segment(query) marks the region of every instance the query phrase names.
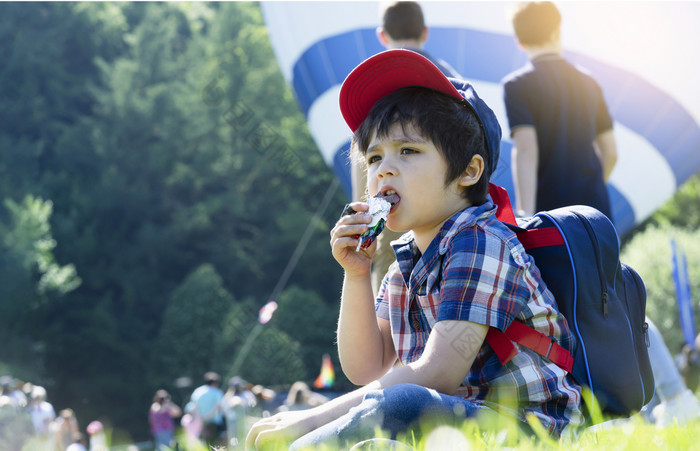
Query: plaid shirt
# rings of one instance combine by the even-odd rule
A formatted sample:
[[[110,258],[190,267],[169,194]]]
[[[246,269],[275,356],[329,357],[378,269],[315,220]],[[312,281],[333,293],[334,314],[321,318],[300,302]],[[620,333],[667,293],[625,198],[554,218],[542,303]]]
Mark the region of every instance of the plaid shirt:
[[[565,320],[556,308],[552,293],[547,289],[533,260],[525,251],[513,232],[494,218],[496,209],[490,201],[482,205],[465,209],[448,219],[422,257],[415,246],[411,231],[392,244],[398,259],[390,268],[379,292],[376,304],[377,316],[390,321],[394,344],[399,358],[404,365],[417,360],[422,354],[429,335],[436,322],[443,320],[466,320],[504,330],[516,319],[551,337],[560,345],[571,351],[574,340]],[[485,341],[456,395],[481,403],[502,413],[513,415],[523,421],[528,413],[533,413],[552,434],[559,435],[567,424],[579,425],[583,420],[580,410],[580,388],[564,371],[535,352],[516,344],[519,353],[505,365],[501,364],[489,345]]]

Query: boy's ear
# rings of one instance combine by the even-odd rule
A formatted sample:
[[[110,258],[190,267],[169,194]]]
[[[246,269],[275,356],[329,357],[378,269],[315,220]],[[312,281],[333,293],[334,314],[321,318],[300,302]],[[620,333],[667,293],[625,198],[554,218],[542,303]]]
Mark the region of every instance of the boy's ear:
[[[470,161],[467,167],[463,173],[458,180],[458,184],[463,187],[471,186],[477,183],[480,179],[483,174],[484,170],[484,161],[482,155],[474,155]]]

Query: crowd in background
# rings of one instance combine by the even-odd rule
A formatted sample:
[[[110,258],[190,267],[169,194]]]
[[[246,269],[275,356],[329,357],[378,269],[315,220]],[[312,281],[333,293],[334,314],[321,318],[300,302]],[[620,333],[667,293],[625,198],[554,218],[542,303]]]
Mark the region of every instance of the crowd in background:
[[[204,376],[202,385],[195,388],[183,409],[173,403],[167,390],[159,389],[156,393],[149,412],[149,421],[156,450],[174,449],[179,444],[187,446],[197,442],[223,449],[231,449],[242,448],[248,428],[255,420],[280,411],[305,409],[319,405],[327,401],[327,397],[311,390],[307,384],[301,381],[295,382],[284,397],[269,388],[259,385],[254,385],[237,376],[230,378],[225,393],[221,388],[221,378],[216,372],[207,372]],[[183,432],[182,436],[175,436],[179,424]]]
[[[81,432],[76,416],[73,410],[69,408],[62,409],[57,414],[53,406],[48,399],[47,392],[44,387],[15,379],[11,376],[1,376],[0,381],[1,390],[0,397],[0,429],[10,433],[12,437],[5,437],[6,440],[13,440],[11,446],[28,451],[105,451],[107,447],[102,423],[98,421],[91,422],[86,428],[87,436]]]
[[[235,449],[242,446],[249,426],[258,419],[285,410],[300,410],[318,405],[328,400],[325,396],[311,390],[305,382],[297,381],[284,394],[260,385],[254,385],[237,376],[228,379],[226,392],[220,388],[221,380],[217,373],[207,371],[202,385],[194,389],[183,407],[177,405],[166,390],[158,389],[147,414],[153,443],[143,443],[141,449],[167,450],[172,449],[196,449],[197,444],[213,445],[220,449]],[[66,408],[56,412],[48,397],[46,389],[41,386],[18,380],[10,376],[2,376],[0,380],[0,432],[4,431],[9,435],[0,439],[11,440],[0,449],[31,451],[107,451],[109,447],[103,424],[96,420],[82,427],[72,409]]]

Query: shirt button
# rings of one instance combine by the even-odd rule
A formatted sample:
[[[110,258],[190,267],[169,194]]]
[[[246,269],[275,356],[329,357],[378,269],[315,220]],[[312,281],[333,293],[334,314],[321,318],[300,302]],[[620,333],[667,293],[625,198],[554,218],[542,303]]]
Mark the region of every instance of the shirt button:
[[[416,320],[414,320],[412,324],[414,328],[414,329],[418,329],[420,325],[418,321]]]

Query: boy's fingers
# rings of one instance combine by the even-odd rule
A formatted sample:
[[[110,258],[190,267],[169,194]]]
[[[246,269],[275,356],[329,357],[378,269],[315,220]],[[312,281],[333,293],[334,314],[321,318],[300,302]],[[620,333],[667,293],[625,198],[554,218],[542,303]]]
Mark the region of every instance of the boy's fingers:
[[[346,207],[350,207],[351,208],[357,212],[365,212],[369,210],[369,204],[365,202],[352,202],[346,205]]]
[[[356,248],[359,241],[359,239],[353,236],[347,237],[337,237],[331,240],[331,245],[334,249],[351,248]]]
[[[355,221],[348,224],[338,222],[330,233],[332,243],[335,238],[350,236],[354,237],[367,231],[369,222],[357,222]]]
[[[338,225],[353,224],[364,223],[368,224],[371,223],[372,219],[371,215],[363,212],[358,212],[360,213],[354,214],[341,216],[338,220],[336,224]]]

